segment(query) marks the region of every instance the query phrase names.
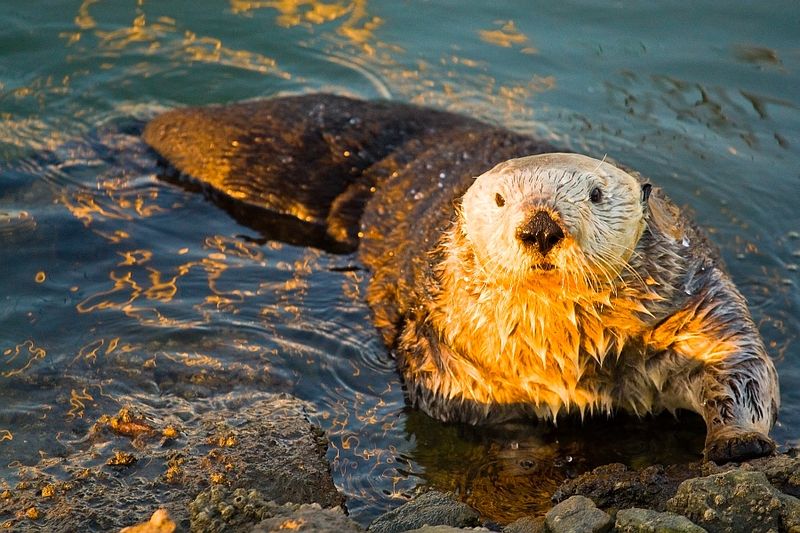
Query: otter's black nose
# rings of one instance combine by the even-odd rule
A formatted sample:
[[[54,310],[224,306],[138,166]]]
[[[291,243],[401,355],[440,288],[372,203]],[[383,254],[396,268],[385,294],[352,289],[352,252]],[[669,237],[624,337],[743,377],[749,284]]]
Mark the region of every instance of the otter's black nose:
[[[538,211],[529,221],[518,228],[517,233],[517,238],[527,245],[536,245],[541,253],[544,257],[558,242],[564,238],[564,233],[558,224],[544,211]]]

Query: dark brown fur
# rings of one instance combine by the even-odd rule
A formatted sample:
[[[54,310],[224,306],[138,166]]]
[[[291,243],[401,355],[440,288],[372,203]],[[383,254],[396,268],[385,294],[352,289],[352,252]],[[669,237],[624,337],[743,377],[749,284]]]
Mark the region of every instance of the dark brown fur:
[[[339,252],[357,250],[372,275],[367,298],[386,345],[397,353],[413,402],[438,418],[486,422],[525,412],[525,406],[494,408],[437,397],[435,391],[418,390],[405,362],[419,350],[430,353],[441,349],[442,336],[428,323],[426,306],[441,283],[435,268],[441,261],[441,238],[457,221],[455,205],[477,176],[506,159],[558,150],[544,142],[453,114],[388,102],[366,102],[329,95],[310,95],[222,106],[171,111],[154,119],[145,130],[144,139],[178,171],[198,181],[237,214],[278,213],[282,219],[302,218],[298,225],[308,244]],[[669,320],[690,308],[695,315],[707,316],[703,331],[736,344],[737,356],[709,366],[678,352],[667,340],[659,351],[645,353],[644,342],[627,344],[616,365],[599,366],[588,376],[625,386],[618,376],[619,365],[628,365],[627,375],[669,374],[667,383],[642,389],[642,412],[647,412],[647,395],[670,394],[670,388],[691,390],[701,404],[708,427],[706,456],[719,461],[771,453],[775,446],[765,433],[747,428],[773,424],[777,413],[777,379],[743,299],[728,278],[717,255],[701,233],[674,208],[661,192],[654,189],[646,216],[648,226],[630,263],[641,279],[651,278],[659,284],[662,301],[648,304],[652,331],[681,331]],[[622,405],[638,413],[637,405]]]

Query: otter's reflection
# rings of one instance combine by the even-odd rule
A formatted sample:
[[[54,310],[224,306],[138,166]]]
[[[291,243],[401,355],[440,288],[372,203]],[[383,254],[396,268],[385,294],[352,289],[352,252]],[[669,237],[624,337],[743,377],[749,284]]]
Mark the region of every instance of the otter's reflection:
[[[705,431],[702,418],[690,413],[680,413],[678,418],[667,415],[641,420],[627,416],[617,416],[613,419],[599,418],[586,421],[561,420],[558,425],[518,422],[486,427],[476,427],[458,424],[443,424],[416,410],[407,409],[406,436],[416,444],[410,458],[421,469],[413,474],[424,478],[428,485],[439,490],[452,491],[463,501],[478,510],[485,518],[506,524],[522,516],[543,514],[552,506],[551,497],[556,488],[564,481],[601,465],[618,462],[633,468],[640,468],[655,464],[681,464],[697,461],[700,457]]]

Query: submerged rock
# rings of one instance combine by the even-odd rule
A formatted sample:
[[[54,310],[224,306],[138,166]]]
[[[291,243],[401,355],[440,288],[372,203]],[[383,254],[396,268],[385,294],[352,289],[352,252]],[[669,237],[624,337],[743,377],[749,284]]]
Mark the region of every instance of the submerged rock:
[[[237,497],[236,488],[248,494],[254,490],[262,501],[274,501],[276,506],[287,502],[317,504],[323,507],[340,507],[345,500],[334,486],[326,458],[327,442],[320,430],[307,420],[304,402],[286,395],[259,395],[256,399],[230,398],[217,400],[210,406],[198,405],[197,413],[177,429],[166,421],[174,419],[168,410],[146,409],[127,409],[114,417],[104,417],[62,458],[48,458],[26,471],[23,480],[0,500],[0,523],[12,529],[51,531],[112,531],[147,519],[156,509],[164,508],[183,531],[189,527],[190,504],[198,494],[214,486]],[[115,458],[133,456],[138,460],[121,465]],[[254,525],[268,514],[248,516]]]
[[[547,529],[553,533],[570,533],[579,532],[604,533],[610,530],[612,526],[612,519],[608,514],[597,508],[592,500],[583,496],[573,496],[558,504],[545,515]]]
[[[746,531],[750,533],[757,533],[775,531],[800,531],[800,501],[793,497],[783,494],[773,487],[762,472],[737,469],[714,475],[688,480],[681,484],[675,496],[667,502],[667,506],[670,511],[683,515],[712,533]]]
[[[616,516],[615,531],[619,533],[706,533],[705,529],[696,525],[684,516],[668,512],[660,512],[646,509],[632,508],[619,511]]]
[[[398,533],[416,529],[426,526],[433,526],[444,525],[458,528],[479,526],[479,514],[469,506],[453,499],[452,495],[435,491],[431,491],[422,494],[413,500],[377,518],[368,528],[371,533]]]

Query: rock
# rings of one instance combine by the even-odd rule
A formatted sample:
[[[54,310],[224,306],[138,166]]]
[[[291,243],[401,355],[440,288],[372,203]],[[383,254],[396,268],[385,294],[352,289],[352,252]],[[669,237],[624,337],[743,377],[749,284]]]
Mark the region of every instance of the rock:
[[[455,527],[473,527],[479,525],[479,516],[477,512],[466,504],[454,500],[451,495],[435,491],[431,491],[422,494],[413,500],[377,518],[368,528],[371,533],[398,533],[420,528],[426,525],[432,526],[443,525]]]
[[[624,465],[616,463],[602,466],[563,483],[553,494],[553,501],[559,502],[575,495],[582,495],[592,499],[600,509],[613,510],[635,507],[654,509],[660,511],[665,510],[667,500],[674,495],[680,482],[701,474],[699,463],[663,467],[658,465],[649,467],[640,471],[630,470]]]
[[[418,529],[410,530],[405,533],[461,533],[470,532],[474,533],[482,531],[489,531],[488,529],[482,528],[470,528],[466,529],[443,525],[436,526],[424,526]]]
[[[786,531],[793,533],[800,533],[800,500],[792,496],[784,495],[782,499],[784,506],[782,515],[783,525]]]
[[[533,516],[520,518],[508,525],[503,529],[503,533],[546,533],[547,530],[544,516],[533,517]]]
[[[772,485],[782,492],[795,497],[800,497],[800,459],[797,455],[798,450],[794,450],[787,454],[779,454],[775,456],[758,458],[737,466],[730,463],[720,466],[710,462],[703,465],[703,475],[709,475],[723,472],[738,468],[745,470],[751,470],[763,472]]]
[[[250,533],[258,533],[296,531],[310,531],[322,533],[354,533],[363,532],[362,528],[349,519],[340,508],[323,509],[319,504],[305,504],[301,505],[286,504],[273,509],[273,516],[260,522],[252,529]]]
[[[632,508],[619,511],[616,516],[616,533],[705,533],[706,530],[698,526],[685,517],[677,514],[637,508]]]
[[[167,510],[162,508],[155,511],[148,522],[143,523],[123,528],[119,533],[172,533],[176,530],[176,525],[174,521],[172,521]]]
[[[213,486],[225,487],[232,494],[239,487],[248,494],[254,490],[262,501],[317,503],[324,507],[339,507],[345,500],[334,486],[326,458],[327,442],[321,432],[306,419],[304,402],[290,396],[261,394],[257,397],[217,397],[205,404],[199,399],[183,409],[193,414],[188,423],[173,415],[174,408],[129,407],[114,417],[101,417],[85,436],[79,435],[63,457],[50,457],[29,469],[27,475],[6,498],[0,499],[0,522],[8,521],[10,529],[22,528],[32,520],[24,511],[33,508],[37,511],[36,526],[45,531],[85,530],[116,531],[151,514],[154,509],[165,508],[182,531],[189,527],[189,504],[197,495]],[[134,453],[138,460],[123,467],[106,465],[109,458]],[[253,514],[250,523],[254,524],[262,518]]]
[[[241,488],[234,490],[221,486],[214,486],[199,494],[189,505],[189,519],[191,531],[208,533],[217,532],[233,529],[242,529],[245,525],[257,523],[267,518],[274,516],[279,505],[274,502],[265,501],[262,493],[254,488],[248,491]]]
[[[546,514],[545,518],[547,527],[552,533],[567,533],[582,532],[603,533],[609,531],[612,526],[612,521],[609,515],[596,507],[593,501],[583,496],[573,496],[558,504]]]
[[[187,475],[192,476],[190,469],[205,466],[206,471],[211,470],[211,480],[216,473],[226,485],[232,488],[242,487],[249,490],[255,489],[261,492],[264,498],[281,503],[317,503],[326,508],[344,505],[344,498],[335,488],[326,456],[328,443],[321,431],[306,419],[304,402],[284,395],[254,404],[236,412],[216,412],[203,421],[207,442],[216,445],[215,449],[200,458],[200,466],[187,461]]]
[[[233,490],[218,485],[200,493],[189,506],[190,520],[190,530],[195,533],[218,533],[226,531],[242,531],[248,525],[256,524],[251,531],[258,532],[293,530],[300,531],[318,531],[336,533],[353,533],[363,531],[359,526],[347,518],[341,507],[324,509],[318,504],[299,504],[289,503],[279,504],[274,501],[265,501],[260,491],[254,489],[246,490],[241,488]]]
[[[791,530],[792,527],[800,528],[798,502],[796,498],[781,493],[770,484],[763,472],[751,471],[738,469],[712,475],[688,480],[681,484],[675,496],[667,502],[667,508],[671,511],[685,516],[710,532],[746,531],[750,533]]]

